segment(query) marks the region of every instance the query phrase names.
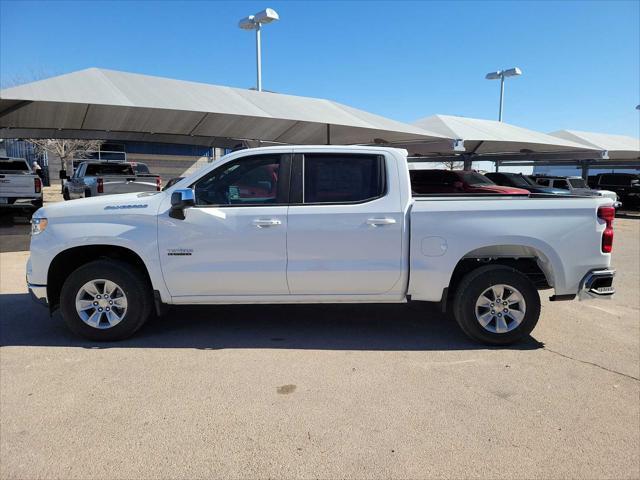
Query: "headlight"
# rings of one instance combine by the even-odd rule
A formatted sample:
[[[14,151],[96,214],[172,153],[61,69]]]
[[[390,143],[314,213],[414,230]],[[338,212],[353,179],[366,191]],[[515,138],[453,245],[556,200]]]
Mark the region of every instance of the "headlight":
[[[31,231],[32,235],[37,235],[43,232],[46,228],[48,224],[48,222],[47,218],[39,217],[37,218],[32,218],[31,223],[32,226]]]

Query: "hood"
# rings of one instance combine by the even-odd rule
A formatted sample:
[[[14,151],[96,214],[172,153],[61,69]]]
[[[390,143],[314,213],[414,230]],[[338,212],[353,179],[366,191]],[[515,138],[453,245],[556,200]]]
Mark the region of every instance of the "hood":
[[[61,217],[106,215],[117,214],[141,214],[139,213],[155,214],[160,203],[166,194],[162,192],[140,192],[138,193],[132,193],[108,195],[59,202],[48,205],[38,210],[38,216],[51,219]]]
[[[530,192],[524,189],[513,187],[504,186],[496,185],[476,185],[474,186],[468,186],[465,190],[469,192],[476,193],[497,193],[517,195],[528,195]]]
[[[572,193],[568,190],[562,189],[549,187],[539,186],[535,186],[531,186],[526,188],[533,193],[538,193],[558,195],[569,195]]]

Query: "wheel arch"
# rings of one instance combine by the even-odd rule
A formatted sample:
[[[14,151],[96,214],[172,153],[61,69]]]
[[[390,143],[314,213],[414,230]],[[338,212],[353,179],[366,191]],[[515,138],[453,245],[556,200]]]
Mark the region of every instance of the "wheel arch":
[[[494,245],[477,248],[468,252],[460,258],[452,272],[447,290],[447,297],[451,298],[460,282],[464,276],[476,269],[486,265],[502,265],[511,267],[527,276],[538,289],[552,288],[556,285],[558,272],[554,265],[555,259],[541,249],[532,246],[520,244],[504,244],[502,245]]]
[[[150,289],[152,285],[151,278],[147,266],[140,255],[127,247],[107,244],[97,244],[71,247],[58,253],[51,262],[47,274],[47,295],[49,306],[52,311],[59,306],[60,296],[62,286],[66,278],[74,271],[78,268],[92,261],[100,259],[105,259],[118,260],[131,265],[140,271],[149,283]]]

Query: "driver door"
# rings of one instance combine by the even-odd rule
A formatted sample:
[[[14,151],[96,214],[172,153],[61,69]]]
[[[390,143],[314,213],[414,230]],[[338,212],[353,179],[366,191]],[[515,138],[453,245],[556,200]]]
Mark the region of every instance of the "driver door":
[[[169,217],[169,204],[163,204],[159,217],[158,238],[163,275],[172,297],[200,297],[205,304],[209,296],[213,302],[216,297],[278,295],[288,294],[286,275],[286,244],[290,165],[290,154],[262,154],[230,161],[197,180],[191,187],[195,193],[196,205],[185,210],[185,220],[180,220]]]

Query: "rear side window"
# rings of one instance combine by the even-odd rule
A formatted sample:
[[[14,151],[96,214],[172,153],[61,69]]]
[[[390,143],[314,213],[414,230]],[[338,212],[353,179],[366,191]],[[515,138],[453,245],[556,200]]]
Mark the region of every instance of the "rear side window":
[[[549,179],[545,179],[539,178],[535,181],[540,185],[545,186],[549,186],[550,182]]]
[[[554,180],[553,187],[556,188],[562,189],[569,190],[569,186],[566,180]]]
[[[386,175],[384,157],[376,155],[321,154],[305,154],[303,167],[304,175],[303,201],[307,204],[330,203],[355,203],[368,201],[383,196],[385,192]]]

